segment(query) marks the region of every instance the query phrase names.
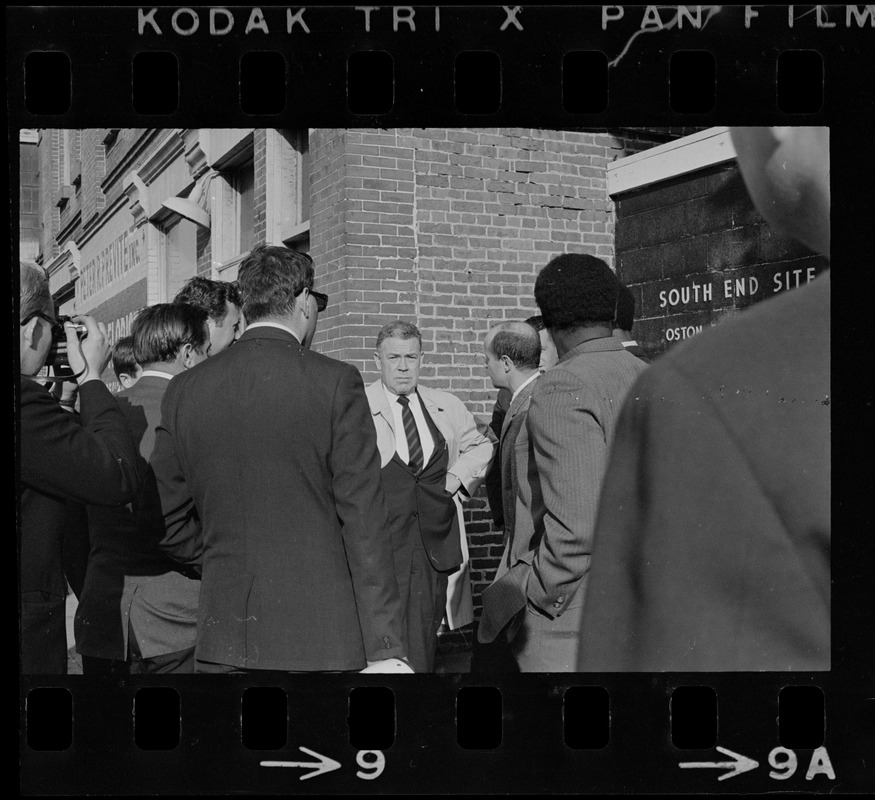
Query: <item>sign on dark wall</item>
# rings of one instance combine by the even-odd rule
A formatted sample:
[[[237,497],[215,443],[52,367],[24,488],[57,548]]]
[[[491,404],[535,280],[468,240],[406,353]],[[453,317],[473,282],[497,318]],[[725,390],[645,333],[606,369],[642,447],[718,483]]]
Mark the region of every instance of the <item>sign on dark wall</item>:
[[[654,356],[747,307],[808,282],[829,266],[827,261],[791,239],[774,232],[754,208],[734,161],[617,196],[616,254],[618,278],[631,289],[636,300],[636,321],[633,334],[648,354]]]

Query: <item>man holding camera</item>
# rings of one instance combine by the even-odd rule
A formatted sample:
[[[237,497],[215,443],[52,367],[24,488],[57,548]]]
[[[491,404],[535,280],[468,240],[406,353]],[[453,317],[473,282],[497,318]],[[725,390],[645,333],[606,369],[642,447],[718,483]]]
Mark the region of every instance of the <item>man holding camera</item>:
[[[66,582],[63,565],[63,539],[70,515],[70,502],[113,506],[128,503],[137,491],[136,450],[117,404],[100,377],[111,355],[104,325],[85,315],[64,324],[63,333],[55,318],[47,276],[37,265],[20,261],[20,397],[20,480],[19,485],[20,531],[21,670],[27,674],[66,674],[66,629],[65,620]],[[34,378],[44,365],[53,342],[66,335],[69,363],[79,382],[80,420],[63,410],[54,397]],[[84,326],[85,332],[80,340],[77,325]]]

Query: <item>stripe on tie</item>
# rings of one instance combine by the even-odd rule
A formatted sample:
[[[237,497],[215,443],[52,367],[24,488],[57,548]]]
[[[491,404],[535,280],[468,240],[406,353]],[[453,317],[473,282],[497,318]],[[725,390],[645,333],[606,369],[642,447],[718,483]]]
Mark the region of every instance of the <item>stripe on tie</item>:
[[[414,472],[419,472],[423,466],[423,450],[415,419],[409,406],[410,401],[407,396],[399,395],[398,400],[402,407],[402,419],[408,446],[409,459],[408,463]]]

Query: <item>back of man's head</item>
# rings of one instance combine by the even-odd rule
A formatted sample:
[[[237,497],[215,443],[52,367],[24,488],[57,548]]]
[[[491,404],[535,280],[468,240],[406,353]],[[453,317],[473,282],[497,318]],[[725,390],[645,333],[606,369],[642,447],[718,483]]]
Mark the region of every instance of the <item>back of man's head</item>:
[[[517,370],[524,372],[533,372],[538,369],[541,355],[541,341],[538,333],[533,326],[525,322],[509,322],[501,323],[491,329],[487,346],[493,357],[499,359],[507,356]]]
[[[242,302],[236,284],[224,281],[213,280],[200,276],[190,278],[173,299],[173,303],[182,303],[199,307],[207,311],[210,318],[215,320],[222,319],[226,313],[226,301],[240,308]]]
[[[207,322],[208,316],[205,310],[196,306],[178,303],[166,303],[147,307],[139,313],[132,324],[131,335],[133,342],[133,354],[135,362],[145,368],[149,365],[173,362],[185,345],[190,345],[193,351],[204,353],[209,341]]]
[[[775,229],[793,237],[815,251],[829,257],[830,253],[830,163],[829,128],[821,126],[731,127],[730,133],[743,179],[756,208]]]
[[[248,324],[270,317],[287,317],[293,312],[296,297],[306,288],[312,289],[314,272],[312,259],[307,255],[281,246],[263,245],[250,252],[239,268],[237,282],[243,306],[243,312]]]
[[[634,297],[630,289],[625,284],[619,284],[619,294],[616,309],[616,316],[614,322],[614,327],[623,331],[631,332],[634,323],[635,315],[635,302]]]
[[[20,320],[24,320],[28,317],[38,312],[51,313],[53,309],[53,302],[48,279],[43,269],[36,264],[28,261],[20,261],[20,275],[19,279],[20,297]]]
[[[121,381],[121,376],[124,375],[132,376],[136,373],[138,364],[134,355],[134,351],[133,336],[130,335],[119,338],[112,347],[111,355],[113,368],[117,378]]]
[[[549,329],[568,329],[602,325],[613,326],[619,290],[619,282],[610,267],[601,259],[587,254],[570,253],[558,256],[550,261],[538,274],[535,284],[535,300],[541,311],[545,326]]]

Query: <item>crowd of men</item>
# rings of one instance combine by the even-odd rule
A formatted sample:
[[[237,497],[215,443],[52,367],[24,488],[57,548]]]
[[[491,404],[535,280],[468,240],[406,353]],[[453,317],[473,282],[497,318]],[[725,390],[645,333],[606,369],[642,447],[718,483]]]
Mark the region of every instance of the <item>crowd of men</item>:
[[[490,426],[477,421],[457,396],[419,383],[424,341],[417,326],[402,319],[383,326],[373,344],[379,379],[365,387],[357,368],[310,349],[327,296],[314,290],[313,259],[283,246],[262,245],[243,260],[235,284],[194,277],[171,302],[147,307],[135,318],[130,336],[109,347],[104,326],[86,315],[58,324],[46,276],[36,265],[20,263],[21,663],[24,673],[66,672],[65,600],[68,583],[78,598],[74,636],[85,674],[396,671],[433,672],[439,626],[459,627],[473,620],[462,504],[485,482],[494,521],[505,537],[495,581],[483,592],[477,639],[481,648],[501,648],[513,668],[524,672],[829,668],[829,412],[817,399],[829,395],[829,276],[749,311],[650,364],[632,336],[634,299],[603,260],[581,253],[560,254],[540,269],[532,289],[540,316],[491,326],[482,341],[486,373],[499,393]],[[744,180],[764,217],[829,255],[828,136],[824,129],[757,129],[732,129]],[[54,396],[36,378],[56,341],[65,338],[77,393]],[[113,396],[99,378],[110,359],[123,391]],[[807,402],[776,402],[790,391]]]

